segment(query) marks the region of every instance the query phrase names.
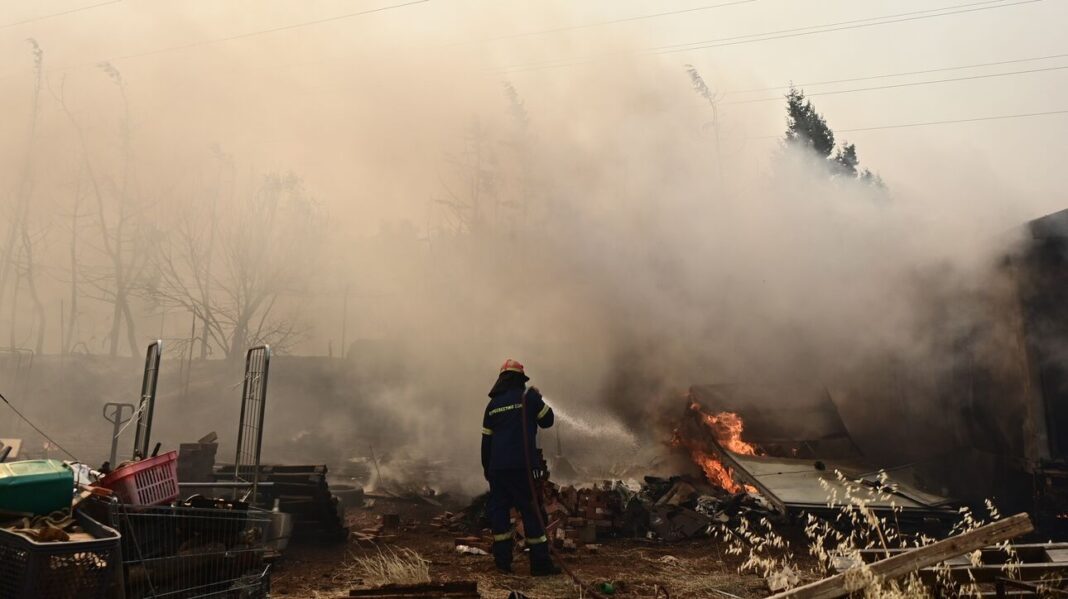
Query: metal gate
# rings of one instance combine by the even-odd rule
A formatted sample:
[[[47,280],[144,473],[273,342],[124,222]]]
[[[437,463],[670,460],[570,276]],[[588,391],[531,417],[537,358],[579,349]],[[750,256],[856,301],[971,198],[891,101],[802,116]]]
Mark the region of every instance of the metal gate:
[[[235,462],[234,477],[235,482],[251,482],[251,490],[248,500],[252,505],[256,503],[260,472],[260,465],[268,376],[271,353],[269,345],[263,345],[249,349],[246,355],[246,360]]]
[[[157,340],[148,346],[146,353],[144,372],[139,403],[136,413],[135,437],[133,455],[134,459],[149,457],[150,438],[154,409],[162,348],[162,340]]]

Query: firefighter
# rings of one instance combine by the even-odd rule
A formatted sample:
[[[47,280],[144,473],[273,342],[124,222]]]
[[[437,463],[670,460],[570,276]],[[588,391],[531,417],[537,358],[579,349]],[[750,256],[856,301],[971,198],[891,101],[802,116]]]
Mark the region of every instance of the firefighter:
[[[535,511],[541,509],[531,489],[531,472],[536,454],[536,429],[551,427],[554,421],[553,410],[545,403],[537,388],[525,386],[529,379],[525,374],[523,364],[509,358],[501,367],[498,379],[489,393],[490,400],[485,410],[482,432],[481,456],[484,473],[490,488],[487,513],[494,536],[493,555],[497,569],[510,574],[513,551],[513,533],[510,520],[510,510],[514,507],[520,512],[530,556],[532,576],[558,575],[560,571],[550,558],[548,542],[542,522],[546,516]],[[526,437],[529,444],[525,450],[523,426],[527,427]],[[526,422],[522,421],[525,401]]]

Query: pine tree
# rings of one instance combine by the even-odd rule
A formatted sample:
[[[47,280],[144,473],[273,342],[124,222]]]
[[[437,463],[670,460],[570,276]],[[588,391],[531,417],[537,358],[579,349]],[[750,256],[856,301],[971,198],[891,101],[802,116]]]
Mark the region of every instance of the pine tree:
[[[859,162],[854,144],[847,144],[838,149],[834,157],[834,161],[843,173],[847,174],[852,177],[858,177],[857,166]]]
[[[792,87],[787,95],[787,129],[784,142],[788,145],[799,146],[811,150],[826,161],[830,175],[860,180],[876,187],[885,188],[885,184],[879,176],[867,169],[858,170],[859,160],[855,144],[845,143],[836,146],[835,135],[822,115],[817,112],[811,100],[807,99],[801,90]]]
[[[806,99],[802,91],[792,87],[787,97],[788,126],[786,137],[787,143],[799,145],[810,148],[824,158],[829,157],[835,145],[834,135],[824,119],[815,109],[810,100]]]

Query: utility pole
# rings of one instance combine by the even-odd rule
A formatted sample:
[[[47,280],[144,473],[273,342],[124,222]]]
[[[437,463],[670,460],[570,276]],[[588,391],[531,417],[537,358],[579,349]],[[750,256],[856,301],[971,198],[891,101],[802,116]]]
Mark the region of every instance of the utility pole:
[[[343,360],[347,356],[347,311],[349,300],[350,285],[347,283],[344,290],[343,297],[342,323],[341,340],[340,355]]]

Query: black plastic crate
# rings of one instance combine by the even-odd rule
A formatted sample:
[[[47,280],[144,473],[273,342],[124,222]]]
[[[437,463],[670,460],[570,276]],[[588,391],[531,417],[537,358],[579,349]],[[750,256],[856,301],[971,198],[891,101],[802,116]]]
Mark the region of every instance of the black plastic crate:
[[[109,599],[122,593],[118,583],[119,566],[121,562],[119,533],[82,513],[75,511],[75,519],[83,530],[96,538],[89,541],[77,541],[40,543],[21,535],[0,528],[0,596],[4,599]]]

